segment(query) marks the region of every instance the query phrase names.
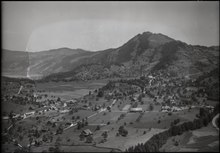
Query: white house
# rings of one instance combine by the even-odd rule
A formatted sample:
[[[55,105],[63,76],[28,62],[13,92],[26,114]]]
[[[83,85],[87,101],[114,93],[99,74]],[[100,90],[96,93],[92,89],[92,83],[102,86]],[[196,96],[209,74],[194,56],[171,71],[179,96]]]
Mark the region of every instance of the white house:
[[[67,113],[71,111],[66,109],[64,110],[60,110],[60,113]]]
[[[28,112],[24,114],[27,116],[34,115],[35,113],[35,111],[31,111],[33,112]]]
[[[141,108],[130,108],[130,112],[143,112],[143,109]]]

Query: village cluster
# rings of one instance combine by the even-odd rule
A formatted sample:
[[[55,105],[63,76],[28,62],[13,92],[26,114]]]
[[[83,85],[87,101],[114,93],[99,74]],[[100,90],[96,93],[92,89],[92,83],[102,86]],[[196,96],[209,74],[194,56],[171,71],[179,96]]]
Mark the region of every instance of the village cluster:
[[[91,143],[92,145],[109,147],[115,136],[128,137],[134,128],[138,135],[138,126],[143,125],[141,129],[145,135],[152,128],[166,129],[170,127],[170,123],[178,119],[179,122],[178,116],[170,119],[173,114],[184,112],[183,117],[187,112],[194,115],[195,119],[199,108],[205,108],[211,111],[215,108],[207,103],[208,95],[206,86],[202,85],[194,79],[190,79],[174,77],[164,72],[150,74],[147,76],[143,76],[137,79],[129,79],[110,81],[103,87],[89,92],[88,94],[82,97],[73,99],[65,99],[51,95],[47,95],[46,92],[34,89],[35,84],[27,82],[5,81],[2,99],[4,103],[13,103],[27,107],[26,109],[14,111],[3,112],[4,127],[2,133],[6,138],[2,140],[8,143],[12,142],[21,148],[28,147],[29,149],[33,146],[38,147],[45,143],[52,145],[54,143],[58,147],[62,144],[78,144]],[[143,121],[148,114],[152,114],[152,120],[147,124],[148,120]],[[172,120],[168,123],[163,123],[162,117]],[[63,139],[62,135],[68,136],[71,130],[71,137],[66,138],[66,143]],[[29,126],[30,130],[27,129]]]

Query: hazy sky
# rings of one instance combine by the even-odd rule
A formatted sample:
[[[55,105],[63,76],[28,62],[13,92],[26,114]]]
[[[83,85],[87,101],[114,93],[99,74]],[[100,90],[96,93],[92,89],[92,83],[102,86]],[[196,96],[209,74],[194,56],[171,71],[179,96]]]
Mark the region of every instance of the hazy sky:
[[[198,45],[196,44],[209,46],[214,45],[219,45],[219,2],[206,2],[202,1],[188,2],[104,2],[55,2],[2,2],[2,16],[3,48],[12,50],[33,51],[39,51],[64,47],[75,48],[80,48],[93,51],[119,47],[120,46],[136,35],[145,31],[150,31],[156,33],[161,33],[178,40],[184,41],[189,44]]]

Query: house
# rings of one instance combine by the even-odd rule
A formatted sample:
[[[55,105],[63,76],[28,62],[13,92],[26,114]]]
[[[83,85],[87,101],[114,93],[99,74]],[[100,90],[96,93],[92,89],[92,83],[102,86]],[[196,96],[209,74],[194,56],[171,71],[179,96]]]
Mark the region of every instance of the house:
[[[141,108],[130,108],[130,112],[143,112],[143,109]]]
[[[148,77],[149,79],[153,79],[156,78],[151,75],[149,75]]]
[[[82,131],[82,135],[87,136],[94,134],[90,131],[92,130],[87,129]]]
[[[35,113],[35,111],[30,112],[24,114],[27,116],[34,115]]]
[[[78,101],[74,99],[73,100],[69,100],[65,102],[67,103],[74,104]]]
[[[9,116],[3,116],[2,119],[4,120],[8,120],[9,118]]]
[[[66,109],[64,110],[60,110],[60,113],[67,113],[71,111]]]
[[[17,118],[21,116],[20,114],[15,114],[17,115],[13,116],[13,118]]]
[[[131,105],[129,104],[128,104],[124,106],[122,110],[123,111],[128,111],[130,109]]]

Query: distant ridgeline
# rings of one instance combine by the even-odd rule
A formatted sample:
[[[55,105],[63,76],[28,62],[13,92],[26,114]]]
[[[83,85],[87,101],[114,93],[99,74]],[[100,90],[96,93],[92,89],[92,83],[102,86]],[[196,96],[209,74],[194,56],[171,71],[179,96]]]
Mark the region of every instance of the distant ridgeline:
[[[209,112],[209,111],[203,108],[200,108],[200,114],[198,119],[194,119],[194,121],[185,122],[179,125],[175,125],[171,127],[167,130],[157,134],[151,137],[147,142],[135,145],[135,146],[130,147],[124,151],[127,152],[159,152],[159,149],[165,144],[169,137],[180,135],[187,131],[192,130],[200,129],[201,128],[208,125],[208,123],[212,121],[212,119],[215,115],[219,113],[219,104],[216,105],[213,112]]]
[[[52,49],[48,51],[34,52],[33,53],[4,50],[2,50],[3,59],[2,62],[3,68],[1,73],[7,76],[22,76],[20,75],[28,76],[34,79],[42,79],[42,81],[64,81],[85,80],[89,80],[109,78],[119,77],[123,78],[130,77],[138,77],[162,70],[180,77],[193,74],[197,74],[210,71],[219,67],[219,46],[210,47],[191,45],[185,43],[171,38],[162,34],[147,32],[136,35],[121,46],[117,48],[112,48],[100,51],[93,52],[80,49],[72,49],[66,48]]]
[[[28,78],[13,78],[9,77],[1,76],[1,81],[4,82],[13,82],[22,83],[23,82],[30,83],[34,84],[35,82],[35,81]]]

